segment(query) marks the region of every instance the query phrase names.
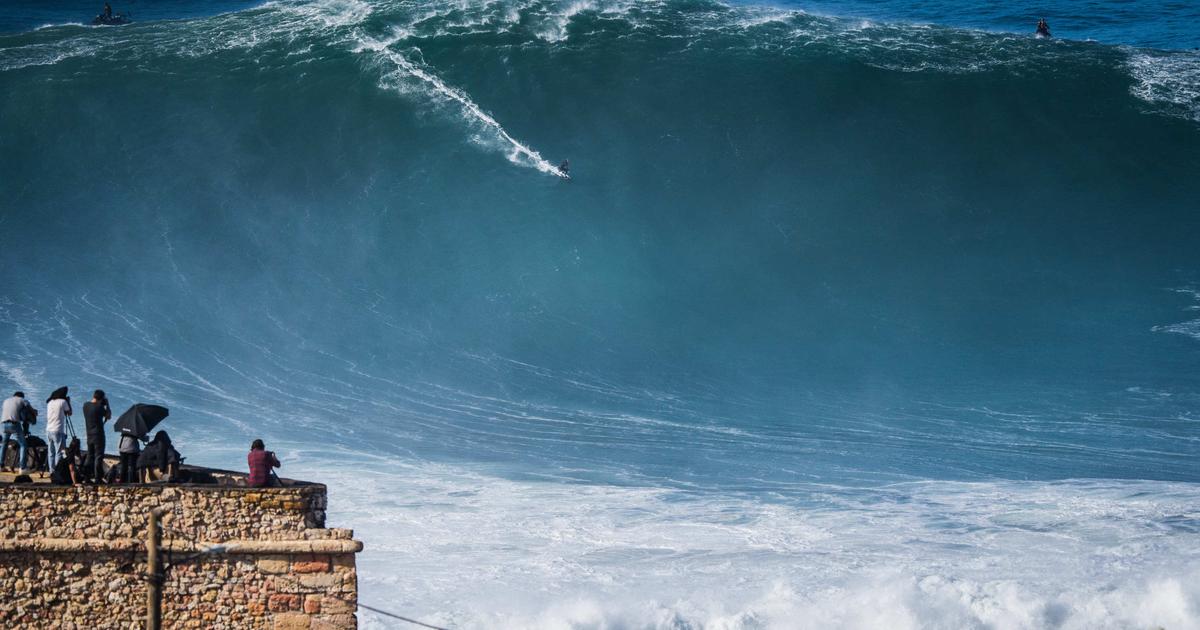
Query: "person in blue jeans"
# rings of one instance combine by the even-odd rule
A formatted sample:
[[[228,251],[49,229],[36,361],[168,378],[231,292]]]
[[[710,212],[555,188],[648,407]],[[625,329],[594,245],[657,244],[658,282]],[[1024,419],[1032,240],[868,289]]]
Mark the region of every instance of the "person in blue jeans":
[[[32,417],[32,406],[25,398],[23,392],[17,391],[0,406],[0,423],[3,427],[3,441],[0,447],[0,464],[3,464],[3,455],[7,454],[7,449],[11,436],[15,436],[19,447],[19,451],[17,467],[21,473],[25,473],[26,444],[24,427],[22,423]]]
[[[54,395],[60,395],[58,391],[47,400],[46,429],[46,437],[48,448],[48,457],[49,469],[53,470],[62,451],[67,445],[66,439],[67,435],[66,426],[73,411],[70,402],[70,397],[66,395],[66,388],[62,388],[61,398]]]

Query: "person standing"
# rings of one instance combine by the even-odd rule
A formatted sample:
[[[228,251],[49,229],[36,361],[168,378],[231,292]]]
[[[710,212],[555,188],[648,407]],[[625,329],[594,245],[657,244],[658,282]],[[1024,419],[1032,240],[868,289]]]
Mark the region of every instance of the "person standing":
[[[274,452],[265,451],[265,445],[261,439],[257,439],[252,442],[251,449],[248,455],[249,475],[246,484],[251,487],[265,487],[269,485],[272,469],[281,466]]]
[[[26,473],[25,466],[26,449],[25,430],[23,424],[33,417],[32,406],[25,398],[23,392],[17,391],[0,406],[0,423],[3,427],[3,442],[0,448],[0,469],[4,468],[3,459],[7,452],[10,437],[15,435],[19,448],[19,455],[17,467],[22,474]]]
[[[134,483],[138,481],[136,464],[141,450],[139,437],[129,433],[122,431],[118,449],[119,451],[120,481],[124,483]]]
[[[49,469],[53,470],[63,449],[66,445],[66,423],[73,412],[70,403],[70,398],[66,394],[67,388],[63,387],[47,400],[46,436],[47,444]]]
[[[83,406],[86,428],[88,472],[95,483],[102,483],[104,479],[103,461],[106,447],[104,429],[105,422],[111,419],[111,409],[103,390],[97,389],[94,393],[92,399]]]

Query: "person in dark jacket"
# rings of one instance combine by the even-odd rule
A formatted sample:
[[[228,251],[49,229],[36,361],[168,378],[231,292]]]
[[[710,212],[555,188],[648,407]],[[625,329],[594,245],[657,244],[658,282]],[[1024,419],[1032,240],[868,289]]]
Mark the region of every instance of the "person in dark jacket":
[[[247,485],[253,487],[264,487],[271,485],[272,469],[281,466],[274,452],[266,451],[262,439],[257,439],[252,442],[251,449],[248,455],[249,474]]]
[[[87,457],[88,471],[95,483],[102,483],[104,479],[104,462],[105,445],[104,423],[112,418],[110,405],[103,390],[96,389],[91,400],[83,405],[83,412],[85,420],[87,443]]]
[[[174,448],[167,432],[159,430],[137,459],[138,478],[145,483],[164,480],[169,481],[175,481],[178,477],[178,469],[181,459],[178,451]]]
[[[82,455],[79,438],[75,437],[70,440],[68,446],[57,459],[55,466],[51,473],[51,484],[56,485],[78,485],[81,480]]]

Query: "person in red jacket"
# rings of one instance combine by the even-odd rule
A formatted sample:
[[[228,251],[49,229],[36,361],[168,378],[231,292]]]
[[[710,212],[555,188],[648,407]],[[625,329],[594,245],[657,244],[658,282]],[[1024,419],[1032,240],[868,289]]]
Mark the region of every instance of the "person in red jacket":
[[[261,439],[257,439],[252,442],[251,449],[248,455],[249,474],[247,485],[253,487],[265,487],[270,485],[272,468],[280,467],[280,463],[273,452],[265,450],[265,445]]]

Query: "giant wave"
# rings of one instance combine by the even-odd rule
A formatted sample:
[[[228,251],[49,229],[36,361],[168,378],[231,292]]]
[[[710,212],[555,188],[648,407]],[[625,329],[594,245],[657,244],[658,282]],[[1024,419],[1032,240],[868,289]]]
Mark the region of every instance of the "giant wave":
[[[332,0],[273,3],[213,17],[103,29],[64,25],[0,37],[0,280],[0,385],[38,394],[61,384],[108,389],[115,402],[164,401],[192,458],[237,467],[244,443],[259,435],[280,448],[290,473],[330,480],[333,512],[364,536],[363,598],[458,627],[700,628],[893,627],[1200,627],[1195,575],[1198,352],[1193,334],[1200,137],[1196,55],[937,27],[848,20],[702,0],[442,3]],[[559,179],[552,164],[570,157],[575,180]]]

